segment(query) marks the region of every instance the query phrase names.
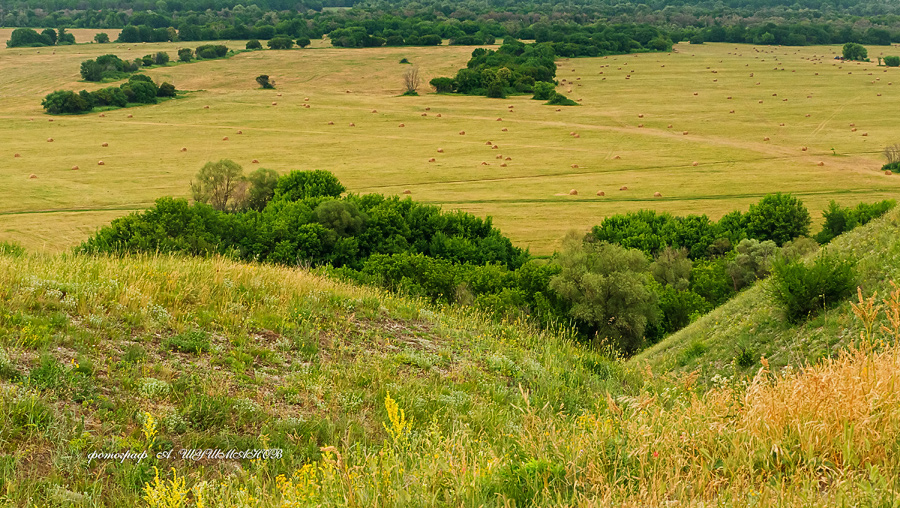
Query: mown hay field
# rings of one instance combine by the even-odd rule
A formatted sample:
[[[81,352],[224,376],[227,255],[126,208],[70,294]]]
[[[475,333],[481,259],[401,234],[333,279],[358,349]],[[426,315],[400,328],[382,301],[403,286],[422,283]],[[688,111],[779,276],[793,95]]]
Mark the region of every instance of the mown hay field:
[[[204,43],[126,44],[80,44],[66,48],[0,48],[0,240],[15,240],[33,250],[61,251],[72,246],[115,217],[148,207],[160,195],[188,196],[191,177],[209,160],[232,158],[250,172],[259,166],[285,172],[295,169],[325,169],[334,172],[352,193],[400,194],[407,189],[413,199],[489,216],[513,241],[540,255],[552,252],[568,229],[586,230],[607,215],[648,208],[680,214],[705,213],[715,219],[732,210],[746,208],[768,192],[790,192],[802,198],[817,220],[831,198],[844,205],[895,197],[900,186],[900,176],[883,174],[881,149],[900,140],[900,127],[892,117],[900,94],[900,70],[833,60],[840,47],[770,47],[728,44],[676,45],[676,52],[559,60],[560,91],[581,104],[576,107],[546,106],[525,96],[505,100],[432,94],[427,83],[432,77],[452,75],[467,62],[472,47],[341,49],[316,40],[310,49],[245,52],[230,58],[150,69],[147,74],[187,92],[183,98],[155,105],[80,116],[46,116],[39,103],[49,91],[110,86],[79,81],[80,62],[109,52],[130,59],[165,50],[175,60],[177,49]],[[407,65],[397,63],[404,57],[420,68],[423,81],[419,97],[400,97]],[[260,90],[254,78],[264,73],[276,81],[277,90]],[[900,54],[900,48],[871,46],[869,56]],[[79,42],[89,40],[96,31],[75,32]],[[244,42],[230,41],[230,48],[243,49]]]

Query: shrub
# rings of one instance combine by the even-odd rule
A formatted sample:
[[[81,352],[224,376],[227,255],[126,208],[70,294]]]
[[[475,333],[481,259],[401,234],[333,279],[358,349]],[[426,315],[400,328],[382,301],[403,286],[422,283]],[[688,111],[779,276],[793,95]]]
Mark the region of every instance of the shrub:
[[[456,86],[455,82],[452,78],[442,77],[431,79],[430,83],[435,89],[436,93],[451,93],[455,90]]]
[[[761,240],[772,240],[779,246],[790,240],[799,236],[808,236],[811,220],[809,212],[800,200],[788,194],[777,193],[767,195],[757,204],[751,205],[749,211],[746,215],[746,230],[749,237]]]
[[[251,50],[262,49],[262,46],[259,40],[255,39],[250,39],[246,44],[245,49]]]
[[[279,179],[274,192],[273,200],[299,201],[306,198],[319,196],[328,197],[339,197],[346,189],[332,173],[322,170],[313,171],[293,171]]]
[[[195,330],[178,334],[167,339],[164,344],[168,350],[177,352],[199,354],[205,352],[210,351],[211,347],[207,334],[203,331]]]
[[[311,41],[309,37],[302,36],[304,37],[299,37],[296,41],[297,46],[304,48],[310,45]]]
[[[89,110],[90,106],[82,96],[72,91],[56,91],[47,95],[42,101],[42,105],[47,112],[51,114],[80,113]]]
[[[17,28],[12,33],[9,40],[7,42],[7,47],[36,47],[52,45],[52,42],[46,37],[29,28]]]
[[[867,51],[865,47],[861,45],[856,43],[849,42],[843,45],[843,58],[846,60],[867,60]]]
[[[408,59],[404,57],[398,62],[401,64],[411,64],[411,63]]]
[[[157,52],[154,58],[154,63],[157,65],[165,65],[171,60],[167,52]]]
[[[256,82],[264,89],[274,89],[275,85],[274,80],[270,80],[269,75],[261,75],[256,78]]]
[[[900,66],[900,56],[885,56],[883,60],[884,60],[884,64],[889,67],[896,67]]]
[[[102,32],[100,33],[95,34],[94,38],[94,42],[103,44],[105,43],[109,43],[110,41],[109,37],[107,33]]]
[[[170,83],[164,81],[159,87],[157,94],[158,97],[176,97],[176,90],[174,86]]]
[[[852,293],[855,286],[854,266],[853,262],[822,252],[809,267],[800,260],[789,261],[782,258],[775,261],[773,265],[772,289],[774,298],[782,307],[788,320],[793,323],[798,323],[828,306],[840,301]]]
[[[555,92],[556,85],[552,83],[543,81],[537,81],[534,86],[534,94],[533,99],[538,100],[543,100],[545,101],[550,100],[551,97]]]
[[[249,209],[260,211],[264,209],[273,196],[279,177],[278,173],[273,170],[260,168],[249,175],[247,179],[250,184],[245,205]]]
[[[177,51],[179,60],[183,62],[190,62],[193,58],[193,51],[189,48],[182,48]]]
[[[267,42],[267,46],[271,49],[276,50],[285,49],[289,49],[293,46],[293,42],[290,38],[283,36],[278,36],[271,39]]]
[[[145,67],[153,65],[155,61],[155,59],[154,55],[146,55],[141,58],[142,64]]]
[[[578,106],[577,102],[574,101],[559,93],[554,91],[551,95],[547,103],[549,105],[574,106]]]
[[[702,34],[698,33],[690,37],[689,42],[691,44],[704,44],[704,38]]]

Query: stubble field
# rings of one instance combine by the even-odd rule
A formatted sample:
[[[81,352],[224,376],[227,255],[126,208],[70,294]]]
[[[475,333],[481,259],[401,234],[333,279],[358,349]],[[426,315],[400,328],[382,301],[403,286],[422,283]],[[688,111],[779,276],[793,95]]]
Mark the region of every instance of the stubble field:
[[[80,82],[79,62],[110,52],[126,59],[203,44],[195,43],[77,45],[57,48],[0,49],[0,240],[14,240],[33,250],[60,251],[73,246],[115,217],[148,207],[158,196],[188,196],[191,178],[205,162],[230,157],[250,172],[259,166],[285,172],[295,169],[325,169],[334,172],[352,193],[399,194],[408,189],[413,199],[493,217],[496,225],[515,242],[537,254],[552,253],[568,229],[586,230],[607,215],[648,208],[680,214],[704,213],[715,219],[732,210],[746,208],[768,192],[790,192],[802,198],[817,220],[831,198],[844,205],[896,197],[900,176],[883,175],[881,149],[900,140],[900,126],[893,118],[900,90],[900,71],[866,63],[843,63],[833,60],[840,47],[785,48],[727,44],[677,45],[674,53],[559,60],[560,91],[581,103],[579,107],[549,107],[524,96],[503,100],[428,94],[430,78],[452,75],[466,63],[473,47],[341,49],[316,40],[310,49],[246,52],[227,59],[175,65],[146,71],[156,82],[171,81],[186,96],[156,105],[78,116],[44,115],[40,99],[55,89],[91,90],[112,85]],[[401,97],[404,56],[421,69],[420,97]],[[259,90],[254,78],[261,73],[273,76],[278,90]],[[872,47],[869,56],[900,53],[900,48]],[[230,41],[231,49],[243,48],[244,42]]]

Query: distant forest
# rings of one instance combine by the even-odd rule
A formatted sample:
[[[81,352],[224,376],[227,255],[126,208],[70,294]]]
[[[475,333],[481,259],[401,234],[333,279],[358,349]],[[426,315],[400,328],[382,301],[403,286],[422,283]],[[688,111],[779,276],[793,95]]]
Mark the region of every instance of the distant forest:
[[[900,41],[900,2],[869,0],[820,1],[810,0],[729,0],[707,1],[651,0],[644,3],[623,3],[616,0],[578,0],[561,3],[504,0],[434,1],[280,0],[0,0],[0,27],[128,29],[119,42],[190,41],[228,39],[270,39],[277,36],[320,38],[329,34],[337,46],[364,47],[387,45],[432,45],[437,37],[459,44],[492,44],[496,38],[508,37],[560,42],[564,39],[553,33],[572,31],[572,27],[623,24],[650,25],[665,33],[672,42],[738,42],[791,45],[857,43],[868,44],[888,44]]]

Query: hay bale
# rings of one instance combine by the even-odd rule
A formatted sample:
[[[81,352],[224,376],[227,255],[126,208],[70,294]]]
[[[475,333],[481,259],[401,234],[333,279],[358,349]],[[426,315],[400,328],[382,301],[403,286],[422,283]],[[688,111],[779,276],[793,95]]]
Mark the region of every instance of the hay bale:
[[[628,187],[627,186],[623,186],[618,190],[623,191],[627,191],[628,189]]]
[[[495,158],[498,159],[503,159],[503,158],[502,154],[497,155]]]
[[[697,161],[693,161],[691,165],[695,167],[699,165],[699,162]]]
[[[442,116],[439,112],[436,116],[437,118],[441,118]]]
[[[855,128],[853,128],[852,127],[851,132],[855,132],[858,130]]]
[[[862,136],[866,136],[869,134],[866,133],[862,133]]]
[[[892,171],[888,170],[886,170],[884,174],[887,176],[888,176],[892,175]]]
[[[577,133],[572,137],[576,138],[580,138],[580,134],[577,134]]]
[[[619,155],[615,155],[613,158],[614,160],[618,160],[622,158]]]
[[[762,140],[767,141],[768,141],[771,139],[767,136]]]
[[[277,102],[272,102],[271,105],[273,106],[277,106]]]
[[[638,114],[638,118],[642,118],[645,116],[642,114]]]
[[[879,97],[883,95],[880,93],[875,94]]]
[[[571,195],[577,195],[578,193],[576,189],[571,189],[568,194]]]
[[[490,165],[486,162],[482,161],[481,164],[483,166],[487,166]]]
[[[429,111],[432,109],[429,107],[427,107],[426,106],[425,111]]]
[[[128,116],[127,114],[127,118],[133,118],[133,115],[129,114]]]
[[[690,133],[687,131],[683,131],[683,135],[687,135]]]
[[[444,149],[442,148],[438,148],[437,151],[439,153],[444,153]]]
[[[48,119],[48,122],[54,122],[54,119]]]
[[[351,91],[350,90],[346,90],[345,94],[346,93],[351,93]]]
[[[229,139],[228,135],[227,137],[226,135],[224,138],[223,136],[223,141],[228,141]]]
[[[667,128],[671,129],[672,127],[673,129],[673,124],[668,124]]]
[[[100,166],[105,165],[104,161],[100,160],[99,162],[98,160],[98,165]]]
[[[465,135],[465,131],[459,131],[459,135]]]
[[[820,166],[824,166],[825,164],[823,161],[819,161],[817,165]]]
[[[758,103],[761,104],[763,103],[763,100],[759,100]]]
[[[730,109],[729,114],[731,114],[735,113],[735,110],[731,110]]]
[[[182,147],[180,151],[183,152],[187,152],[187,148],[186,147]]]
[[[377,113],[377,110],[374,109],[370,112],[373,113]]]
[[[328,125],[334,125],[334,122],[333,121],[329,121],[327,124]]]
[[[502,127],[501,132],[508,132],[508,129],[507,128],[503,128]]]
[[[698,92],[693,92],[693,95],[696,96],[698,95]]]
[[[514,106],[515,105],[508,105],[508,109],[512,109]]]
[[[802,147],[801,146],[801,151],[807,151],[808,149],[808,147],[804,147],[806,146]]]
[[[605,196],[605,192],[603,191],[597,191],[596,195],[599,196]]]
[[[400,122],[399,127],[403,128],[401,127],[405,127],[405,124],[401,123]]]
[[[277,93],[276,96],[280,97],[284,94],[281,93]]]
[[[98,115],[100,116],[99,117],[103,118],[103,117],[107,116],[106,115],[102,113]]]
[[[561,112],[561,109],[557,108],[559,109],[556,109],[556,112]]]
[[[252,159],[251,163],[254,164],[258,164],[259,162],[259,160],[257,159]]]
[[[350,127],[355,127],[355,123],[352,122],[350,123],[349,124]]]
[[[429,157],[428,162],[436,162],[436,159],[434,158],[430,158]]]
[[[571,136],[573,136],[577,133],[573,131],[568,134]]]
[[[488,146],[494,145],[492,141],[488,141],[484,144]]]
[[[499,117],[495,120],[498,121],[502,121],[502,118]]]
[[[209,105],[205,105],[204,108],[205,109],[209,109]]]
[[[640,124],[638,124],[638,128],[643,128],[644,126],[642,123]]]
[[[726,99],[731,100],[732,98],[732,96],[727,96]]]
[[[305,109],[310,109],[311,107],[310,105],[306,104],[304,104],[303,107],[307,108]]]
[[[505,159],[506,161],[510,161],[513,159],[510,157],[506,157]]]
[[[428,116],[427,113],[422,113],[421,115],[422,117],[426,117]]]
[[[21,154],[17,153],[15,153],[14,156],[14,158],[20,158],[21,156]]]
[[[849,126],[851,127],[855,127],[855,123],[850,123]]]
[[[53,138],[49,138],[48,137],[47,142],[53,142],[54,140]]]
[[[654,192],[654,197],[659,198],[663,197],[661,196],[663,195],[659,192]]]
[[[806,114],[805,117],[807,117],[807,118],[811,116],[810,114]]]
[[[411,191],[408,189],[405,190],[401,193],[406,195],[411,194]]]
[[[501,162],[500,167],[507,167],[507,164],[506,163],[502,163]]]
[[[238,130],[237,133],[238,135],[242,135],[243,134],[242,130]]]
[[[107,142],[103,142],[101,145],[101,147],[108,147],[108,143]]]
[[[579,168],[579,165],[577,164],[572,164],[571,167],[575,169]]]
[[[79,166],[77,165],[73,165],[75,166],[72,166],[71,170],[79,170]]]
[[[786,125],[783,123],[779,123],[780,128],[781,127],[783,127]]]
[[[493,144],[492,149],[498,149],[499,147],[498,145],[494,145]]]
[[[31,179],[35,179],[38,177],[34,174],[30,174],[28,178]]]

